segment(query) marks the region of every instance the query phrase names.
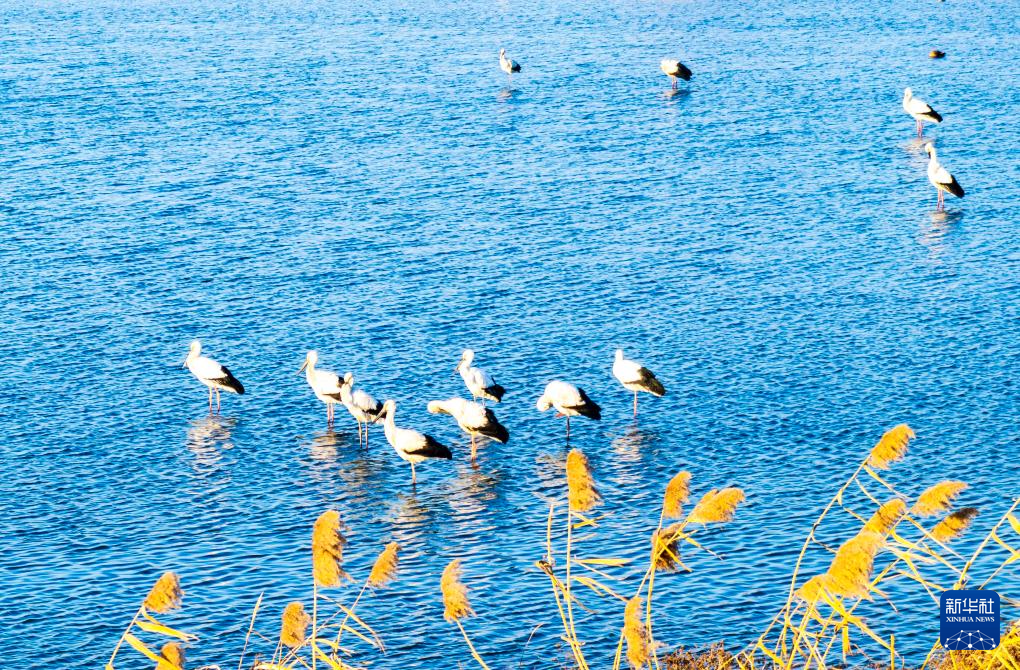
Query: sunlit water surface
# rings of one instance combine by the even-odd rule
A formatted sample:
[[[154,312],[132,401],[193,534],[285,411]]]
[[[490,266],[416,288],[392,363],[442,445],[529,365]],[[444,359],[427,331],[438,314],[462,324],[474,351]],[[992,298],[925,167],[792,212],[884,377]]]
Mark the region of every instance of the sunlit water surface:
[[[605,409],[602,423],[575,421],[573,444],[588,453],[605,501],[601,525],[580,547],[585,556],[643,556],[665,482],[679,469],[692,470],[695,496],[714,486],[741,485],[749,498],[733,523],[702,536],[725,560],[685,552],[694,573],[657,579],[658,634],[671,645],[751,641],[784,600],[791,563],[812,517],[885,428],[906,420],[920,436],[890,478],[912,491],[951,475],[972,484],[960,502],[981,506],[980,530],[1020,491],[1017,465],[1018,204],[1016,2],[815,3],[617,2],[317,3],[9,2],[0,17],[0,255],[3,289],[0,412],[5,428],[0,465],[0,659],[5,667],[98,667],[153,580],[166,568],[181,573],[187,607],[167,620],[202,636],[190,663],[236,664],[251,607],[264,590],[262,633],[275,636],[283,603],[310,598],[308,547],[314,516],[334,506],[349,526],[346,568],[360,580],[386,540],[402,545],[401,579],[360,609],[388,644],[388,656],[362,655],[376,667],[436,668],[472,662],[455,628],[443,621],[437,583],[444,564],[462,557],[477,616],[467,627],[493,667],[566,665],[547,579],[537,570],[549,501],[562,501],[563,426],[533,407],[543,383],[558,376],[581,384]],[[417,488],[378,430],[365,450],[342,410],[334,434],[296,369],[307,349],[318,348],[325,368],[354,371],[368,390],[399,402],[398,423],[424,428],[453,447],[456,459],[422,465]],[[467,345],[510,391],[498,412],[513,434],[508,445],[485,445],[475,468],[466,459],[466,440],[447,418],[427,415],[425,401],[463,393],[453,365]],[[968,194],[939,216],[911,121],[899,108],[906,85],[941,110],[946,123],[928,131]],[[179,365],[193,336],[243,380],[250,394],[225,398],[222,418],[207,417],[204,391]],[[898,614],[882,624],[914,658],[934,640],[936,609],[920,589],[902,588]],[[638,424],[609,370],[617,345],[655,369],[670,391],[665,399],[644,401]],[[615,645],[619,606],[585,596],[597,613],[581,629],[602,668]],[[696,76],[673,95],[657,61],[679,51]],[[495,61],[501,44],[524,65],[511,90]],[[639,568],[616,571],[632,593]],[[997,581],[1002,591],[1020,586],[1015,570]],[[925,57],[935,46],[950,54],[940,62]]]

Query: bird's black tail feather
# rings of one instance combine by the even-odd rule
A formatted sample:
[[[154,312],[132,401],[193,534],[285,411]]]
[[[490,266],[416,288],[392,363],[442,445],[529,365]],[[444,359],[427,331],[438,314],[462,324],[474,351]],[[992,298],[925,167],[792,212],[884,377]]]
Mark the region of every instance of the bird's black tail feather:
[[[960,198],[964,197],[965,192],[961,185],[958,182],[954,176],[952,180],[947,186],[947,190],[953,195]]]
[[[601,409],[598,404],[591,400],[582,389],[578,389],[580,396],[583,401],[581,406],[575,408],[581,415],[594,420],[601,420]]]
[[[415,451],[407,452],[413,455],[429,458],[452,459],[452,454],[448,447],[440,443],[430,436],[425,434],[426,444]]]
[[[223,372],[225,373],[225,377],[217,381],[222,385],[222,387],[239,395],[243,395],[245,390],[242,384],[227,368],[223,367]]]
[[[497,420],[492,410],[486,409],[487,424],[479,432],[485,436],[493,439],[501,443],[506,443],[509,439],[509,430]]]
[[[504,387],[500,385],[496,384],[492,386],[485,389],[484,388],[485,392],[491,395],[495,398],[497,402],[501,401],[506,392]]]

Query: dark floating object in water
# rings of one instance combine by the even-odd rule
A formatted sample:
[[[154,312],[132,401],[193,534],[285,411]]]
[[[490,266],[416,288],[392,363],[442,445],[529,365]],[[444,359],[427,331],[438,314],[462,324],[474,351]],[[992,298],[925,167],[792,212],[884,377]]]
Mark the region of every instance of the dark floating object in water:
[[[938,59],[943,58],[947,55],[943,51],[935,49],[929,52],[929,57],[933,59]]]

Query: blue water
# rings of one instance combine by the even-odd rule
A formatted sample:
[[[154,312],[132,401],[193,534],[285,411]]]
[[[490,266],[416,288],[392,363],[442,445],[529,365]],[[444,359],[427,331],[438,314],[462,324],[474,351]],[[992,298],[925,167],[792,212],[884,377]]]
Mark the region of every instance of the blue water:
[[[460,557],[478,616],[465,624],[492,667],[566,665],[547,581],[531,564],[542,555],[547,503],[562,499],[563,425],[533,405],[549,378],[573,380],[604,406],[602,423],[575,421],[572,443],[589,454],[608,514],[582,554],[640,556],[645,552],[664,484],[679,468],[693,471],[695,495],[715,486],[741,485],[749,496],[734,522],[703,537],[726,560],[690,555],[694,573],[657,579],[658,633],[671,645],[725,640],[734,649],[753,639],[784,600],[792,560],[813,516],[885,428],[906,420],[919,436],[891,478],[911,492],[951,475],[972,484],[960,501],[983,508],[962,554],[1020,491],[1016,429],[1020,267],[1017,230],[1020,62],[1014,56],[1020,3],[865,3],[576,2],[348,3],[299,2],[11,2],[0,13],[0,276],[3,287],[0,416],[5,427],[0,466],[0,662],[7,667],[97,667],[156,576],[171,568],[183,577],[187,605],[168,620],[203,637],[190,651],[191,663],[236,664],[252,604],[265,591],[260,631],[273,637],[284,602],[310,598],[307,545],[313,518],[335,506],[350,529],[346,568],[360,579],[386,540],[404,546],[400,580],[360,610],[387,642],[389,654],[361,656],[376,667],[430,668],[472,663],[455,628],[443,621],[436,583],[445,563]],[[455,460],[421,466],[417,488],[378,430],[364,450],[342,410],[334,434],[296,369],[312,347],[326,368],[354,371],[366,389],[399,402],[398,423],[428,431],[454,448]],[[466,440],[447,418],[427,415],[425,401],[463,392],[453,367],[467,345],[509,391],[498,411],[513,438],[483,448],[476,468],[466,458]],[[947,119],[927,132],[968,194],[937,216],[923,156],[899,99],[908,84]],[[248,395],[225,397],[222,418],[208,418],[204,389],[179,367],[194,336],[246,384]],[[915,656],[936,638],[934,606],[919,589],[904,589],[887,632]],[[609,370],[616,346],[653,368],[670,391],[664,400],[644,399],[638,424]],[[593,653],[605,659],[614,645],[620,608],[588,597],[597,612],[581,629]],[[657,62],[678,52],[696,75],[673,96]],[[510,89],[495,60],[502,44],[525,67]],[[999,577],[1000,591],[1020,588],[1016,569]],[[119,666],[147,667],[128,651]]]

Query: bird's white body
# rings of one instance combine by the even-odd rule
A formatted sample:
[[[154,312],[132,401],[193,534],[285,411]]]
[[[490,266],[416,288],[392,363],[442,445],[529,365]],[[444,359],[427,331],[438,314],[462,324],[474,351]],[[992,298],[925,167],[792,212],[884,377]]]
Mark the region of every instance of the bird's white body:
[[[428,412],[435,414],[447,414],[453,417],[462,431],[471,436],[472,452],[472,458],[475,454],[475,437],[482,434],[504,444],[509,438],[509,434],[505,427],[500,423],[491,409],[485,407],[479,403],[455,397],[447,400],[428,402]]]
[[[462,378],[467,388],[474,398],[480,398],[500,402],[505,390],[494,381],[493,377],[486,372],[472,365],[475,353],[471,350],[465,350],[456,369]]]
[[[682,79],[686,81],[690,80],[692,75],[691,71],[682,63],[676,59],[663,59],[660,63],[660,70],[670,78],[673,88],[676,88],[678,79]]]
[[[563,381],[550,381],[537,401],[536,406],[538,410],[543,412],[552,407],[557,410],[558,416],[566,417],[566,435],[569,440],[570,434],[570,416],[584,416],[590,419],[601,420],[601,411],[599,406],[587,396],[583,389]]]
[[[905,112],[915,119],[918,137],[921,137],[923,130],[923,122],[926,121],[937,123],[941,123],[942,117],[926,102],[918,98],[914,97],[910,88],[905,88],[902,105]]]
[[[209,388],[209,406],[211,412],[213,392],[215,391],[217,399],[217,411],[219,408],[219,391],[224,390],[241,395],[245,392],[243,385],[237,380],[227,368],[210,358],[201,355],[201,345],[199,340],[195,340],[190,345],[189,354],[184,363],[196,379]]]
[[[931,143],[926,143],[925,149],[929,156],[929,163],[927,169],[927,175],[930,182],[938,191],[938,198],[937,209],[944,209],[944,193],[950,193],[958,197],[963,197],[965,193],[963,189],[955,178],[937,159],[937,152],[935,148]]]
[[[340,402],[341,381],[339,375],[331,371],[318,369],[316,366],[318,362],[318,355],[316,351],[309,351],[300,371],[304,370],[307,383],[319,400],[328,405],[333,405]]]
[[[388,399],[382,408],[385,415],[384,424],[384,432],[388,442],[400,458],[412,465],[412,482],[416,480],[414,468],[415,464],[420,463],[428,458],[451,458],[449,449],[437,442],[429,436],[412,429],[400,428],[395,425],[395,402]]]
[[[622,350],[617,349],[612,370],[613,375],[626,389],[634,392],[634,416],[637,417],[637,393],[640,391],[649,393],[659,398],[665,394],[665,389],[650,370],[637,361],[625,358]]]
[[[347,372],[340,386],[340,394],[341,402],[351,415],[358,423],[360,439],[362,432],[361,425],[365,423],[365,440],[367,444],[367,433],[368,425],[381,421],[383,417],[381,403],[368,393],[360,389],[354,389],[353,385],[355,380],[352,374]]]
[[[501,70],[507,74],[512,79],[513,73],[520,72],[521,68],[520,64],[506,56],[505,49],[500,48],[499,61]]]

